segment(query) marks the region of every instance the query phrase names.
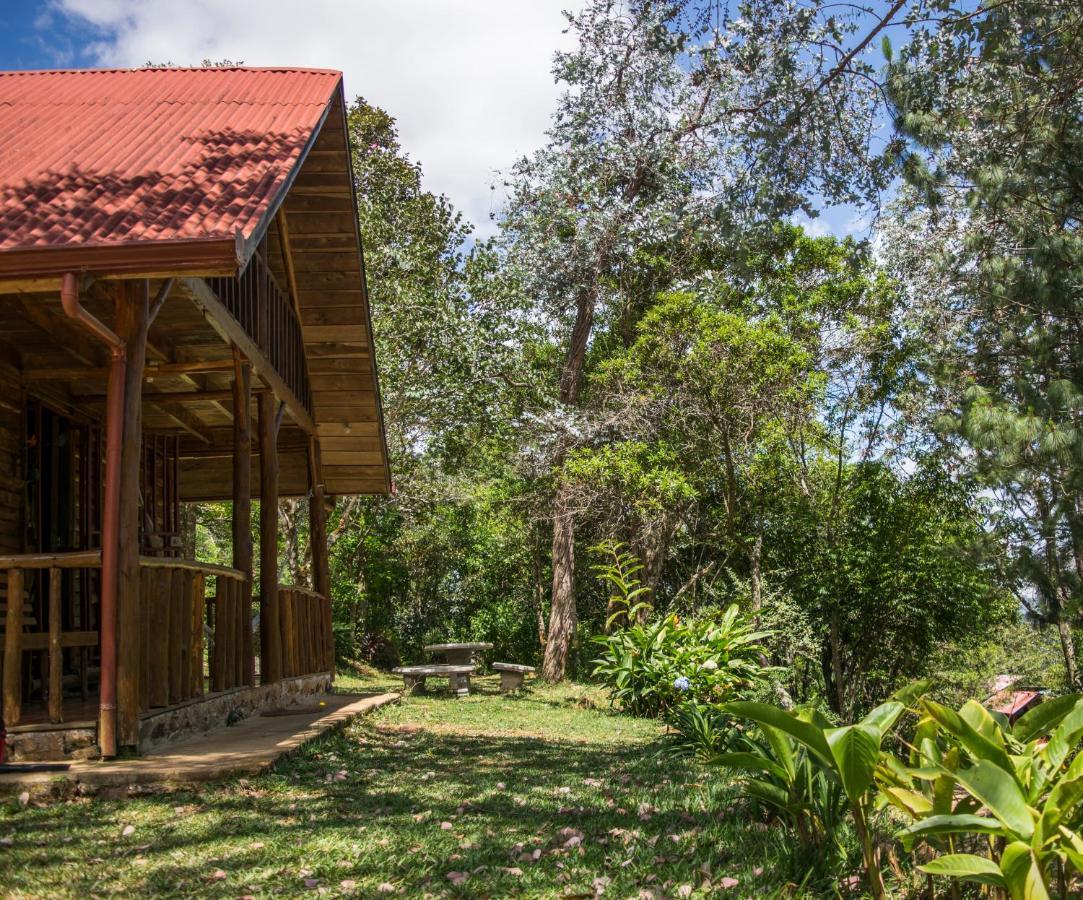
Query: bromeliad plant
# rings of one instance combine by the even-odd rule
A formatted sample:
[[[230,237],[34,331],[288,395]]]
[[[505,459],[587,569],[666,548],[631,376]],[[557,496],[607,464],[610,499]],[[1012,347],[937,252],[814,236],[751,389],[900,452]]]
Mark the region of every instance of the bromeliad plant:
[[[899,836],[909,851],[919,840],[944,853],[920,868],[927,873],[992,886],[1019,900],[1048,899],[1055,878],[1061,895],[1066,897],[1069,872],[1083,870],[1083,752],[1083,696],[1072,695],[1045,702],[1009,726],[1007,719],[971,700],[955,711],[926,698],[919,701],[922,717],[917,726],[909,768],[894,763],[880,773],[885,798],[914,821]],[[985,842],[987,854],[955,852],[957,841]]]

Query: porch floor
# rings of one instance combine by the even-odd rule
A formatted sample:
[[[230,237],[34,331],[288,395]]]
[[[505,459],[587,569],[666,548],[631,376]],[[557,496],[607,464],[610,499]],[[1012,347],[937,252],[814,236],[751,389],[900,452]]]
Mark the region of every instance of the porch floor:
[[[104,789],[125,791],[132,786],[175,786],[210,781],[238,774],[253,774],[267,770],[283,755],[331,729],[341,727],[354,717],[398,700],[398,692],[366,695],[348,694],[317,695],[306,699],[305,712],[251,716],[234,725],[170,744],[138,758],[107,762],[74,762],[65,773],[0,773],[0,796],[28,792],[33,795],[63,794],[73,789],[92,794]],[[313,711],[321,701],[324,705]]]

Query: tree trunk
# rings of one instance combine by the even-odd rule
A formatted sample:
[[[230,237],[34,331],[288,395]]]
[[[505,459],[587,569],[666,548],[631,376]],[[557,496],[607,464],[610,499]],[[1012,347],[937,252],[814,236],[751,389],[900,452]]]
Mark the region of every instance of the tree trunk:
[[[544,612],[545,589],[544,576],[544,563],[541,555],[543,551],[543,547],[536,547],[533,554],[534,566],[534,599],[539,645],[544,650],[547,644],[547,631]]]
[[[560,681],[564,677],[569,651],[577,620],[577,614],[574,591],[574,512],[570,507],[569,489],[562,483],[557,488],[553,511],[552,571],[553,575],[551,613],[542,671],[543,677],[550,682]]]
[[[574,588],[574,546],[575,524],[569,488],[561,481],[560,474],[567,448],[562,440],[554,461],[558,481],[552,507],[553,529],[552,552],[553,583],[550,622],[542,675],[552,683],[563,679],[577,616]],[[597,298],[597,284],[604,269],[604,256],[600,256],[594,270],[596,277],[590,286],[579,292],[576,305],[577,313],[560,379],[560,400],[566,406],[577,406]]]
[[[758,628],[759,616],[762,605],[762,547],[763,541],[762,530],[757,526],[757,532],[749,552],[751,601],[751,611]]]
[[[1074,692],[1083,689],[1080,680],[1075,647],[1070,623],[1066,621],[1063,615],[1058,615],[1056,624],[1066,667],[1066,676],[1070,687]]]
[[[833,704],[836,713],[846,719],[846,695],[843,672],[841,640],[839,635],[838,616],[837,611],[833,611],[831,616],[829,640],[830,646],[831,679],[834,685]]]
[[[295,499],[280,501],[278,513],[280,526],[284,539],[284,562],[291,582],[296,585],[303,585],[306,581],[302,563],[298,531],[300,519],[301,505],[299,501]]]

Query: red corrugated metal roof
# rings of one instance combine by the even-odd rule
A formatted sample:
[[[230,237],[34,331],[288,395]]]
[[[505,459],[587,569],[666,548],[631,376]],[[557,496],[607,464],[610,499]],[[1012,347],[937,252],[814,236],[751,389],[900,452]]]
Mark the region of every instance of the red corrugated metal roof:
[[[85,70],[0,73],[0,252],[228,239],[242,244],[251,238],[281,192],[322,118],[342,76],[338,71],[306,69],[188,69]]]

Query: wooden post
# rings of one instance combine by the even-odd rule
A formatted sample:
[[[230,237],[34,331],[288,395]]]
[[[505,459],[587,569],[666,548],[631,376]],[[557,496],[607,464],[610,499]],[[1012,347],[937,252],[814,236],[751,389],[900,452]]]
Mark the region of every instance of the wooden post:
[[[139,743],[139,698],[140,588],[139,481],[142,446],[142,390],[149,320],[149,281],[142,280],[131,284],[124,282],[118,284],[117,334],[126,342],[127,348],[121,453],[117,611],[117,746],[137,748]]]
[[[7,576],[7,608],[5,626],[5,632],[3,676],[3,719],[6,727],[10,727],[19,723],[21,718],[22,700],[22,659],[23,573],[22,569],[9,569]]]
[[[277,451],[277,424],[273,393],[266,392],[259,394],[260,461],[260,543],[261,577],[260,605],[261,613],[261,683],[277,682],[282,676],[282,652],[278,589],[278,485],[279,467]]]
[[[253,572],[253,552],[251,530],[251,449],[252,439],[251,416],[251,367],[234,348],[233,412],[233,436],[234,440],[233,471],[233,513],[232,517],[233,567],[246,574],[240,596],[244,621],[242,638],[244,683],[255,686],[254,656],[251,624]]]
[[[61,569],[53,567],[49,569],[49,677],[48,708],[51,722],[58,723],[63,722],[63,652],[61,644],[62,625],[61,600]]]
[[[319,442],[314,436],[309,442],[308,454],[310,487],[311,491],[309,506],[310,526],[310,541],[314,589],[323,597],[329,614],[331,606],[331,591],[326,521],[326,507]],[[323,652],[316,668],[321,671],[329,671],[334,674],[333,634],[329,615],[325,621],[323,604],[321,602],[318,615],[313,617],[314,624],[321,629],[322,638],[319,644]]]

